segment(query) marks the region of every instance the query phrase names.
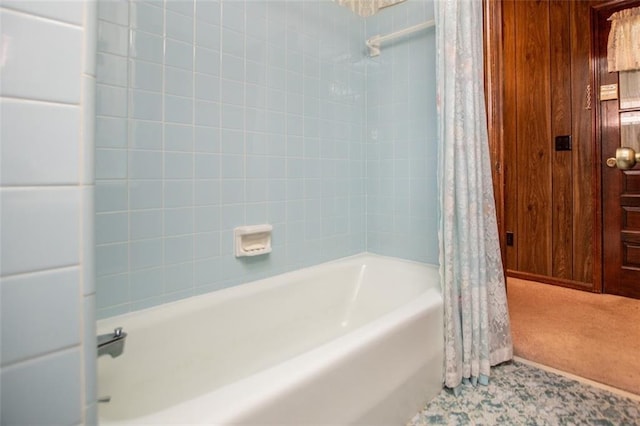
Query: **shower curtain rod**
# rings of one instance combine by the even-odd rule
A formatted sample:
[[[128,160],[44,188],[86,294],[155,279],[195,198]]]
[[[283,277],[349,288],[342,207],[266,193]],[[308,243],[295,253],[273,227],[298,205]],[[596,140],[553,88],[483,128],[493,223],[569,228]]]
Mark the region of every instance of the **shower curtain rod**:
[[[435,20],[431,20],[423,23],[412,26],[383,36],[377,35],[370,38],[366,41],[366,45],[369,50],[369,55],[372,57],[379,56],[380,54],[381,43],[385,41],[400,37],[417,31],[435,26]]]

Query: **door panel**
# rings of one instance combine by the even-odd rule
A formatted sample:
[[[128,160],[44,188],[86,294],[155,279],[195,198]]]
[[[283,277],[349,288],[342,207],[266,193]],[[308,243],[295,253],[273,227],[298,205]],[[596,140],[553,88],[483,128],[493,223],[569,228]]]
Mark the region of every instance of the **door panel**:
[[[624,71],[619,73],[620,89],[620,107],[624,109],[629,108],[635,108],[640,107],[640,70],[636,70],[632,71]]]
[[[630,297],[640,298],[640,165],[635,165],[631,170],[622,170],[607,165],[605,160],[616,156],[616,149],[624,145],[640,152],[640,103],[638,99],[640,84],[640,73],[636,72],[622,73],[608,72],[606,68],[606,52],[608,35],[610,28],[609,16],[617,10],[640,5],[640,1],[626,2],[623,7],[600,10],[596,13],[597,39],[598,79],[600,85],[617,84],[619,89],[618,98],[600,101],[598,110],[602,155],[603,237],[603,253],[604,267],[603,292]]]
[[[620,112],[620,134],[621,140],[620,145],[632,148],[637,152],[640,151],[640,111]],[[636,76],[640,82],[640,73]],[[622,105],[622,98],[621,103]]]

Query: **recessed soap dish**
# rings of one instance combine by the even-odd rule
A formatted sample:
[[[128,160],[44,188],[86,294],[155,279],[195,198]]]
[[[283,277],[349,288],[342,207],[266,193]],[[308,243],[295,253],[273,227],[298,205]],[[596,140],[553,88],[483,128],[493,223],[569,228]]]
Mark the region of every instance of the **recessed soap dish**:
[[[234,228],[234,237],[235,255],[236,257],[255,256],[272,252],[271,243],[271,235],[273,226],[269,224],[264,224],[262,225],[243,226]]]

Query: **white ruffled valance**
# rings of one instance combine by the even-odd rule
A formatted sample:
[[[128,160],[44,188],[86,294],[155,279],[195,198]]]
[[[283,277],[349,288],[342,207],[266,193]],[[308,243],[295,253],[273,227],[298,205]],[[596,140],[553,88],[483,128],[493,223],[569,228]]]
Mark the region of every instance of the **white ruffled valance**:
[[[339,4],[348,8],[355,13],[363,17],[367,17],[377,13],[379,9],[393,5],[404,1],[406,0],[334,0]]]
[[[611,28],[608,40],[608,72],[636,70],[640,69],[640,7],[636,7],[616,12],[608,19],[611,21]]]

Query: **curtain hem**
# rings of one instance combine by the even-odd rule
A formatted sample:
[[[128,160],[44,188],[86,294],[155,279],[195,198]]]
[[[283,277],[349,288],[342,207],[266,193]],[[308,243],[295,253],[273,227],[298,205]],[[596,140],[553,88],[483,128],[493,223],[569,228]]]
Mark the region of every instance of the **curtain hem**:
[[[513,350],[512,346],[502,347],[491,352],[490,357],[490,366],[494,366],[504,362],[509,361],[513,359]]]

